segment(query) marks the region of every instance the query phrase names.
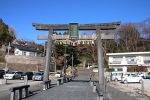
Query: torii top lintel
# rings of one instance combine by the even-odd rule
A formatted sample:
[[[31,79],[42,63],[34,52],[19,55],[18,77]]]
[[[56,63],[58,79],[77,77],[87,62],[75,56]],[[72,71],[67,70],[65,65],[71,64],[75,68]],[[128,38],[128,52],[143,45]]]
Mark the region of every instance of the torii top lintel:
[[[98,28],[100,28],[102,30],[109,30],[116,29],[116,26],[119,26],[121,22],[122,21],[118,21],[118,22],[104,23],[90,24],[79,24],[78,29],[81,30],[94,30]],[[36,29],[37,30],[48,30],[52,28],[54,30],[69,30],[69,24],[44,24],[32,23],[32,24]]]

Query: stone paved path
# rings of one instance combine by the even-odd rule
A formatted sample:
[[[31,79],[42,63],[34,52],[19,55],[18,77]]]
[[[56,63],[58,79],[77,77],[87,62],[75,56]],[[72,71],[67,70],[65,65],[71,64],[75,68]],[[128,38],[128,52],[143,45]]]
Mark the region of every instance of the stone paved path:
[[[83,71],[79,71],[78,73],[78,77],[77,77],[70,82],[62,84],[63,85],[56,86],[58,85],[53,85],[52,88],[49,89],[45,91],[37,91],[35,95],[31,96],[30,97],[25,99],[26,100],[96,100],[96,93],[92,91],[92,87],[90,85],[88,75],[89,77],[89,70],[88,73],[84,72],[83,74]]]
[[[95,100],[97,99],[97,95],[95,91],[94,93],[92,90],[93,89],[89,82],[89,77],[88,77],[91,72],[90,70],[86,69],[78,69],[78,77],[77,77],[70,82],[66,83],[63,84],[58,86],[56,85],[51,85],[53,86],[49,89],[45,91],[42,90],[42,89],[38,91],[38,90],[33,92],[33,93],[30,97],[23,99],[26,100]],[[138,100],[133,97],[128,95],[127,95],[126,91],[122,92],[119,90],[109,85],[108,86],[108,94],[107,94],[110,99],[111,100]],[[40,86],[36,88],[38,89]],[[97,78],[93,79],[96,80],[96,79]]]

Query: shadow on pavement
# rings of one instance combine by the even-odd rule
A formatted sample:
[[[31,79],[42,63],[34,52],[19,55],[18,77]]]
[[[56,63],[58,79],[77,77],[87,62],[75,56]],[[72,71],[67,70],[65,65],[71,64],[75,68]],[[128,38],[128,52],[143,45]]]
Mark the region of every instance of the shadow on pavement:
[[[88,80],[72,80],[69,82],[91,82]]]
[[[40,91],[44,91],[41,89],[36,90],[31,91],[31,89],[29,92],[29,96],[27,97],[26,98],[25,97],[21,99],[25,99],[29,97],[31,97],[35,95],[39,94]],[[56,84],[51,84],[50,88],[46,90],[52,89],[51,88],[55,87]]]

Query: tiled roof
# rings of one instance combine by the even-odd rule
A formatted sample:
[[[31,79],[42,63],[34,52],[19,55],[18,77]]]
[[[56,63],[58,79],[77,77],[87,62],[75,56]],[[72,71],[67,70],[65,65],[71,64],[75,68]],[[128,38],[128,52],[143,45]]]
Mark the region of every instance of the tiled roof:
[[[12,46],[10,47],[17,48],[20,50],[29,51],[34,52],[43,53],[41,51],[33,49],[27,46],[18,45],[16,44],[12,44],[14,45],[10,45]]]

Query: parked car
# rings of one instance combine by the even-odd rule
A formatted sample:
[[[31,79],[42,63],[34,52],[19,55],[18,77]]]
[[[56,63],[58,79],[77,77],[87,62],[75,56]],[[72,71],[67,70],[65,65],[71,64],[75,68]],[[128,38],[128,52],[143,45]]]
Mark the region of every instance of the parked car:
[[[138,72],[137,75],[143,78],[147,78],[146,77],[148,73],[146,72]]]
[[[110,77],[111,75],[111,80],[114,81],[120,81],[121,79],[121,75],[124,73],[122,72],[111,72],[111,73]]]
[[[42,81],[43,79],[43,77],[44,73],[42,72],[38,72],[34,74],[32,78],[33,81],[38,80]]]
[[[21,76],[21,74],[24,72],[17,71],[16,73],[20,75],[19,79]]]
[[[55,77],[62,77],[62,72],[56,72]]]
[[[19,79],[20,78],[20,74],[17,73],[17,71],[11,71],[5,74],[7,75],[4,75],[4,78],[7,79]]]
[[[0,71],[0,78],[3,78],[3,76],[5,73],[5,71]]]
[[[39,70],[38,72],[45,72],[43,70]]]
[[[122,74],[121,78],[128,77],[129,76],[133,76],[131,75],[136,76],[134,75],[138,76],[137,72],[126,72]],[[141,77],[141,76],[140,75],[140,77]]]
[[[142,83],[142,81],[144,81],[142,77],[137,75],[138,74],[129,73],[127,74],[125,74],[121,76],[121,82],[126,83],[124,84],[131,82],[136,82],[139,83],[137,82]]]
[[[3,71],[5,72],[5,70],[0,70],[0,72]]]
[[[145,77],[146,78],[150,78],[150,72],[146,74]]]
[[[136,73],[128,72],[124,73],[121,75],[121,81],[126,78],[130,76],[135,75],[133,76],[138,75]]]
[[[93,72],[98,72],[98,65],[94,65],[96,64],[92,65],[92,67],[91,67]]]
[[[27,77],[28,80],[32,80],[33,74],[33,72],[23,72],[21,75],[20,80],[24,80],[24,76],[28,76]]]

